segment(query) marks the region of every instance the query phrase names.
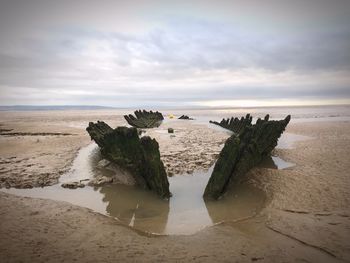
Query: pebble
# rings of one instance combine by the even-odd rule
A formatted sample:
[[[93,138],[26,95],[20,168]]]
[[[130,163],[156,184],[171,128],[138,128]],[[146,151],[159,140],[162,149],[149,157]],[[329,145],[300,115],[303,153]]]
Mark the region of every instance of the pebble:
[[[61,187],[66,188],[72,189],[83,188],[85,187],[85,184],[78,182],[67,182],[69,183],[65,183],[61,184]]]

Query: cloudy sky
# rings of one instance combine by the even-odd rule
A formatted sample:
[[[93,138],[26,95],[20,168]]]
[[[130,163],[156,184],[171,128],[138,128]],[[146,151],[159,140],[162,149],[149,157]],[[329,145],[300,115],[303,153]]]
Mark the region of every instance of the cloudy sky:
[[[98,105],[122,107],[153,106],[257,106],[272,105],[350,103],[350,0],[317,0],[213,1],[189,1],[143,0],[137,1],[73,0],[0,0],[0,105],[22,104],[27,105]]]

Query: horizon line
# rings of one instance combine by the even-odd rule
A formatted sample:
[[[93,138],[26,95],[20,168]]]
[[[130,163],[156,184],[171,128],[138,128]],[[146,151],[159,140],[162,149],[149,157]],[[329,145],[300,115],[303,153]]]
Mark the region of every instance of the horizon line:
[[[105,106],[98,105],[76,104],[54,105],[36,105],[32,104],[28,105],[21,104],[15,105],[0,105],[0,111],[26,111],[35,110],[36,107],[38,111],[43,110],[70,110],[65,108],[77,108],[76,110],[84,110],[79,108],[85,108],[93,110],[113,109],[118,110],[129,109],[172,109],[176,110],[185,109],[206,110],[210,109],[214,110],[237,109],[242,109],[265,108],[285,108],[290,107],[294,108],[311,107],[319,107],[350,106],[350,103],[344,103],[340,104],[316,104],[294,105],[287,105],[251,106],[198,106],[171,106],[167,107],[161,106],[143,106],[127,107]],[[21,109],[19,108],[29,108],[27,109]]]

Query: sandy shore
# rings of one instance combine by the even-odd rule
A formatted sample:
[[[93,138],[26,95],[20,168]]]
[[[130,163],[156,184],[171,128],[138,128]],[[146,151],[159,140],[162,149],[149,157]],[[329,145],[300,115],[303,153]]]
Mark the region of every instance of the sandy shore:
[[[90,142],[90,138],[85,129],[90,121],[104,120],[112,127],[127,125],[122,115],[100,114],[93,112],[82,112],[86,114],[81,117],[81,112],[45,112],[20,113],[12,112],[3,112],[0,121],[0,129],[5,130],[0,138],[0,187],[7,187],[26,188],[46,186],[56,184],[60,176],[68,171],[74,158],[81,147],[85,146]],[[214,162],[228,136],[225,131],[216,131],[205,126],[193,124],[189,121],[174,121],[170,123],[164,123],[160,128],[147,131],[146,135],[153,137],[159,142],[161,155],[169,176],[176,174],[191,174],[195,170],[209,168]],[[171,135],[166,131],[170,127],[175,130],[175,134]]]
[[[100,117],[92,114],[85,116],[80,116],[79,112],[2,112],[0,116],[0,129],[4,135],[0,135],[0,187],[6,187],[27,188],[51,185],[58,182],[58,178],[68,170],[77,152],[83,146],[91,142],[84,129],[87,125],[89,120],[94,121]],[[64,135],[51,135],[55,133],[66,134]],[[23,137],[15,133],[24,133]],[[39,133],[49,134],[47,135],[36,135]],[[107,119],[111,121],[111,116]],[[118,121],[122,121],[121,116]]]
[[[333,262],[350,260],[350,245],[348,241],[350,234],[350,161],[350,122],[312,122],[290,124],[287,131],[298,134],[312,136],[311,140],[299,142],[294,149],[275,150],[275,154],[292,163],[297,163],[294,167],[283,170],[276,170],[260,168],[253,169],[247,176],[248,181],[265,191],[268,200],[265,207],[256,217],[238,222],[230,222],[207,228],[193,235],[187,236],[148,236],[121,225],[114,219],[62,202],[28,198],[0,193],[0,256],[6,262],[49,262],[75,261],[90,262],[101,261],[162,262],[166,261],[179,262],[195,261],[200,262],[253,262]],[[60,175],[68,169],[79,148],[88,144],[90,140],[84,129],[89,121],[104,120],[113,126],[124,123],[122,117],[101,112],[69,113],[62,114],[58,112],[40,113],[1,113],[0,124],[2,129],[14,129],[10,132],[37,133],[67,133],[71,135],[46,135],[0,136],[0,179],[1,187],[28,187],[55,184]],[[213,130],[203,125],[185,125],[181,122],[163,124],[164,131],[170,124],[175,130],[175,137],[170,138],[166,132],[150,132],[160,143],[161,154],[168,171],[175,173],[190,173],[194,170],[208,167],[214,160],[227,136],[225,132]]]

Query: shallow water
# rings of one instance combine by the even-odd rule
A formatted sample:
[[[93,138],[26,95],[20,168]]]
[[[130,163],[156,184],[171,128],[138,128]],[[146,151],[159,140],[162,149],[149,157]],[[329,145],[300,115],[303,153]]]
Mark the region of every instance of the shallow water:
[[[301,141],[309,140],[313,138],[312,137],[301,135],[289,133],[284,132],[279,139],[278,144],[276,147],[278,149],[292,149],[295,147],[295,143]]]
[[[63,201],[91,209],[97,212],[111,216],[116,218],[125,224],[142,231],[159,234],[192,234],[204,228],[223,221],[233,221],[256,215],[264,205],[265,197],[263,192],[249,185],[240,185],[228,193],[219,201],[205,202],[202,197],[203,191],[212,172],[213,166],[207,171],[197,171],[192,175],[180,175],[169,177],[170,189],[173,195],[169,200],[161,200],[152,192],[136,187],[116,184],[99,187],[87,187],[73,190],[63,188],[59,185],[64,182],[76,181],[88,179],[100,174],[111,175],[112,171],[105,168],[97,168],[97,164],[101,159],[99,149],[93,142],[90,145],[81,149],[73,163],[71,170],[60,178],[60,184],[48,187],[29,189],[2,189],[2,191],[22,196],[41,198]],[[294,165],[286,162],[278,157],[267,158],[262,162],[261,167],[280,169],[288,168]],[[291,147],[292,143],[302,138],[287,133],[280,139],[278,147],[287,145]]]
[[[276,156],[268,156],[264,158],[258,166],[259,167],[263,168],[276,169],[282,170],[283,169],[289,168],[295,166],[295,164],[293,163],[287,162],[280,158]]]
[[[254,215],[260,210],[264,203],[264,193],[252,187],[244,185],[232,191],[234,194],[227,195],[218,202],[204,202],[202,195],[213,168],[206,171],[198,171],[191,175],[177,175],[169,178],[170,190],[173,195],[169,200],[162,200],[152,192],[136,187],[116,184],[99,187],[86,186],[85,188],[72,190],[63,188],[59,185],[41,188],[27,189],[4,189],[2,191],[18,195],[64,201],[80,206],[89,208],[97,212],[111,216],[116,218],[125,224],[142,231],[159,234],[192,234],[203,228],[223,221],[239,219]],[[62,176],[60,183],[87,179],[99,174],[111,173],[106,169],[97,169],[96,165],[101,158],[97,146],[93,143],[81,149],[73,164],[71,171],[66,175]]]

